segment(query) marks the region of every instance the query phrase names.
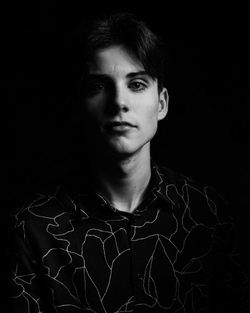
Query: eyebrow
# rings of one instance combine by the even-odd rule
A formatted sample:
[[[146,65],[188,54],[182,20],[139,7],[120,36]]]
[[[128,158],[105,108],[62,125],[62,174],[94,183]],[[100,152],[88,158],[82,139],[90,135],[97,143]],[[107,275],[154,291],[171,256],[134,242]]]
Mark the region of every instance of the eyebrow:
[[[133,78],[139,76],[147,76],[151,77],[151,76],[147,71],[143,70],[142,71],[132,72],[128,73],[126,76],[126,78]],[[87,78],[94,79],[106,79],[110,78],[110,76],[106,74],[101,74],[101,73],[99,74],[91,73],[87,75]]]
[[[143,70],[141,71],[128,73],[126,76],[128,78],[132,78],[138,76],[148,76],[152,77],[151,76],[147,71]]]

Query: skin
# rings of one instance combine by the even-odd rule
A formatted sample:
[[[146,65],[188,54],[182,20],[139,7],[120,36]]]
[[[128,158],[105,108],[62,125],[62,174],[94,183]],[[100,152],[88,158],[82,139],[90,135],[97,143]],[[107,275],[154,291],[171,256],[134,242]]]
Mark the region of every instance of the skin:
[[[148,75],[139,61],[122,46],[112,46],[101,50],[98,50],[89,65],[87,92],[84,96],[82,106],[85,119],[85,132],[91,151],[93,171],[97,188],[117,208],[124,211],[132,212],[142,199],[151,176],[150,161],[150,142],[157,130],[158,122],[166,116],[168,108],[168,95],[165,87],[159,93],[157,80]],[[113,121],[120,122],[127,122],[132,125],[112,125]]]

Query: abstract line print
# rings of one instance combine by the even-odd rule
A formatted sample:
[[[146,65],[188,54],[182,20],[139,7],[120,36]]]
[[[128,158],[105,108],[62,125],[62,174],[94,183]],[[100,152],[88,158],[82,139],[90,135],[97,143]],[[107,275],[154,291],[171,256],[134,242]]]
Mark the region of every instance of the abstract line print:
[[[208,290],[208,282],[211,269],[211,254],[215,240],[222,241],[227,237],[232,225],[230,222],[221,222],[218,217],[216,204],[210,195],[208,189],[195,187],[185,178],[181,184],[168,183],[162,175],[161,186],[157,190],[154,203],[150,208],[135,212],[132,219],[121,215],[115,210],[110,213],[110,218],[92,216],[84,203],[80,204],[65,194],[64,199],[56,193],[52,196],[42,196],[15,215],[15,223],[18,256],[14,261],[15,266],[12,272],[13,294],[16,303],[25,308],[22,312],[43,312],[45,306],[50,307],[56,312],[133,312],[134,308],[138,310],[152,312],[194,312],[206,305]],[[80,210],[81,218],[80,223],[75,223],[76,210]],[[167,199],[165,203],[157,201],[157,193],[162,195]],[[69,207],[64,205],[70,202]]]

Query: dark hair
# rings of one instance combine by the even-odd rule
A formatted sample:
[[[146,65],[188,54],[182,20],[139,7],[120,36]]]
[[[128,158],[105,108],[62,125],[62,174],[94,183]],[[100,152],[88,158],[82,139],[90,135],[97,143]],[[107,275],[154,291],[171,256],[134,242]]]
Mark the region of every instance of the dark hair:
[[[152,32],[142,20],[133,14],[129,13],[117,13],[112,15],[85,22],[78,30],[79,40],[80,45],[78,50],[79,54],[81,73],[83,77],[87,70],[87,65],[97,50],[115,45],[122,45],[129,51],[134,54],[138,60],[153,79],[157,79],[158,83],[158,88],[161,90],[164,85],[165,63],[165,51],[163,42]]]

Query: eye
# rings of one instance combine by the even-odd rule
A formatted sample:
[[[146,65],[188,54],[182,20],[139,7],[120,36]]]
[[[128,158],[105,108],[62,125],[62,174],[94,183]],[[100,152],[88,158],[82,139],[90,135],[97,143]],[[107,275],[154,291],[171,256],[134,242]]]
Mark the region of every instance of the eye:
[[[104,83],[100,82],[92,82],[88,84],[88,93],[93,94],[99,93],[104,90],[105,86]]]
[[[147,87],[147,86],[146,82],[140,80],[136,80],[131,82],[130,81],[129,87],[131,90],[136,91],[142,91],[146,89]]]
[[[106,83],[101,80],[91,79],[89,79],[84,86],[84,90],[85,96],[90,97],[98,95],[103,92],[106,88]]]

